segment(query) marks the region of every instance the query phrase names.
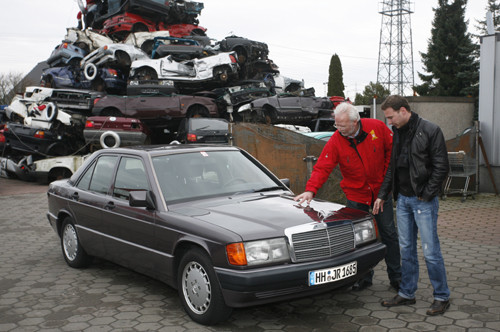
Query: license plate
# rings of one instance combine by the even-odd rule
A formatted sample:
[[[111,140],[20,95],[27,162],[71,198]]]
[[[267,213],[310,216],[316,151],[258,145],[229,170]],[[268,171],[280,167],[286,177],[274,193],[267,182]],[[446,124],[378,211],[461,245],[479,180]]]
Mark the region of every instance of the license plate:
[[[314,271],[309,271],[309,286],[311,286],[334,282],[356,275],[357,271],[357,262],[355,261],[344,265],[325,269]]]

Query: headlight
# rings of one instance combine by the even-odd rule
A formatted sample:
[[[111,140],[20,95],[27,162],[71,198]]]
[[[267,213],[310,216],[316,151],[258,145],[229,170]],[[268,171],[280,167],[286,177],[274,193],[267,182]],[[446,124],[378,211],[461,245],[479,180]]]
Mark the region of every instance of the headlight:
[[[376,239],[376,232],[375,227],[373,221],[369,220],[367,220],[362,222],[354,224],[354,228],[355,242],[357,246],[372,241]]]
[[[226,249],[230,264],[235,265],[256,265],[274,263],[286,261],[289,261],[288,247],[284,238],[278,238],[274,239],[262,240],[242,243],[234,243],[227,246]]]

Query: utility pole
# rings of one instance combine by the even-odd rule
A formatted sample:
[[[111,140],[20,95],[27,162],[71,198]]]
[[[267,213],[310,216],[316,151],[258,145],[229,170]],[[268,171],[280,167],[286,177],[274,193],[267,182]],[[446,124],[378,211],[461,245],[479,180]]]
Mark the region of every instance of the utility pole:
[[[382,15],[382,20],[380,32],[379,54],[377,76],[377,83],[381,84],[393,94],[397,94],[405,96],[413,95],[414,77],[411,19],[410,15],[414,12],[410,8],[411,4],[409,0],[381,0],[382,10],[378,12]]]

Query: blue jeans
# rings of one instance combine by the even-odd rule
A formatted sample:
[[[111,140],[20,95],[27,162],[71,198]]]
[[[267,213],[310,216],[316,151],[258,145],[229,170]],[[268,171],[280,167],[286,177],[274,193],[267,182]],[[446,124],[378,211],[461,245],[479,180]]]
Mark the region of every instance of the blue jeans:
[[[418,232],[420,232],[421,244],[428,272],[428,275],[434,290],[433,295],[435,300],[442,301],[448,300],[450,296],[450,292],[447,283],[446,272],[440,246],[437,230],[437,224],[439,204],[437,196],[428,202],[422,201],[415,197],[407,197],[400,194],[397,201],[397,221],[399,233],[399,241],[401,249],[402,263],[402,281],[400,285],[399,296],[410,299],[415,298],[415,294],[419,277],[419,269],[417,249],[417,240]]]
[[[382,243],[386,245],[387,249],[385,257],[385,261],[386,263],[388,276],[390,281],[401,281],[401,260],[398,236],[394,221],[392,195],[384,203],[382,212],[374,216],[376,220]],[[346,206],[350,208],[353,208],[369,212],[370,207],[368,205],[348,200]],[[363,279],[369,282],[372,282],[373,274],[373,269]]]

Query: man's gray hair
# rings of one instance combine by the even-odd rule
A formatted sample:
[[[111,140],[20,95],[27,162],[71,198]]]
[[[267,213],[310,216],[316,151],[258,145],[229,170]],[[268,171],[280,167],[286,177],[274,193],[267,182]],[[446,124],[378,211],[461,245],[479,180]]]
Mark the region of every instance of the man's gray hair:
[[[360,120],[360,116],[358,110],[352,104],[345,102],[338,104],[334,111],[335,116],[340,114],[343,113],[347,113],[351,121],[358,121]]]

